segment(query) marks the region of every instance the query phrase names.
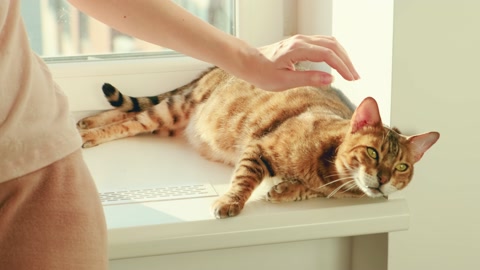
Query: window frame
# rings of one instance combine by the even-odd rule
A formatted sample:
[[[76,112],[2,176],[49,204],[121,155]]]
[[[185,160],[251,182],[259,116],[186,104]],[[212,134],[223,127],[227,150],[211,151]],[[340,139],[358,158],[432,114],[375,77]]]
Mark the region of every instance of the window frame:
[[[321,34],[335,36],[348,51],[362,78],[354,83],[345,81],[334,71],[335,80],[334,86],[342,89],[353,102],[357,104],[366,96],[373,96],[379,103],[383,122],[389,125],[390,117],[393,35],[393,0],[370,0],[360,3],[348,0],[279,0],[242,0],[235,3],[236,36],[255,46],[259,46],[272,43],[292,34]],[[104,99],[100,87],[105,81],[114,84],[130,95],[150,95],[171,90],[191,80],[211,65],[180,54],[152,57],[130,57],[123,59],[78,61],[57,63],[48,63],[54,78],[69,98],[72,112],[88,112],[112,108]],[[323,65],[314,68],[329,69]]]

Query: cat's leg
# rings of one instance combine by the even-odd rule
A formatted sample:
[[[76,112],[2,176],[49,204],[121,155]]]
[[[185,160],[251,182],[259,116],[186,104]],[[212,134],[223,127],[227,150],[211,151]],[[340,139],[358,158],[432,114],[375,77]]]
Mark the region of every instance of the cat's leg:
[[[82,148],[87,148],[95,146],[99,144],[118,139],[137,135],[143,133],[151,133],[160,128],[165,123],[160,121],[156,121],[148,115],[148,111],[137,113],[134,117],[127,120],[100,127],[87,129],[80,129],[79,131],[83,141]]]
[[[167,131],[169,136],[174,136],[175,135],[185,128],[189,120],[188,110],[175,110],[176,107],[169,103],[168,100],[164,100],[153,107],[141,112],[134,112],[125,120],[96,128],[88,129],[79,129],[83,139],[83,147],[86,148],[117,139],[134,136],[143,133],[151,133],[158,130],[159,132]]]
[[[89,129],[103,126],[118,122],[125,121],[135,116],[136,112],[125,112],[118,109],[114,109],[105,111],[92,116],[86,117],[82,119],[77,122],[77,127],[80,129]]]
[[[244,151],[236,165],[229,190],[223,195],[215,201],[211,208],[213,213],[216,218],[225,218],[238,215],[251,195],[253,191],[261,182],[268,172],[268,170],[262,158],[260,148],[256,145],[251,145]]]
[[[266,200],[272,202],[284,202],[299,201],[317,197],[323,197],[325,194],[313,190],[308,188],[305,184],[300,181],[295,180],[291,181],[286,180],[272,187],[266,196]]]

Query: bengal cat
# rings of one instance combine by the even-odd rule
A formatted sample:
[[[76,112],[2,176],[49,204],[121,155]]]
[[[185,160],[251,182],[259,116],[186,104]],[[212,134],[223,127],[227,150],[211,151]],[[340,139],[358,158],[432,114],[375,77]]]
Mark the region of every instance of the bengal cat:
[[[377,104],[373,98],[368,97],[355,109],[337,90],[330,87],[322,89],[310,87],[300,87],[281,92],[264,91],[217,68],[213,68],[192,82],[175,90],[155,96],[137,98],[124,95],[110,84],[103,85],[103,92],[114,109],[78,121],[78,127],[83,138],[83,147],[90,147],[113,140],[145,133],[159,133],[174,137],[183,131],[190,143],[206,158],[235,166],[229,190],[212,204],[212,211],[216,218],[224,218],[238,215],[256,187],[266,178],[274,177],[282,181],[274,185],[265,196],[266,200],[274,202],[295,201],[321,196],[333,198],[358,197],[384,197],[407,186],[412,178],[414,165],[439,138],[439,133],[431,132],[413,136],[406,136],[382,124]]]

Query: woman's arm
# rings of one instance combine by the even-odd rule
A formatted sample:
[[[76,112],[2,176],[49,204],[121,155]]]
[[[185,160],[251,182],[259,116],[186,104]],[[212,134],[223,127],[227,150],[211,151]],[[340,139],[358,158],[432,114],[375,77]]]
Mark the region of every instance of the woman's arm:
[[[161,46],[169,48],[201,60],[214,64],[239,77],[266,90],[282,90],[297,86],[306,85],[318,86],[328,84],[333,80],[332,75],[317,71],[299,72],[293,70],[292,65],[297,62],[307,60],[317,62],[325,62],[340,73],[346,80],[354,80],[359,78],[350,60],[340,44],[330,37],[316,36],[297,36],[263,48],[259,50],[250,46],[242,40],[221,31],[193,15],[170,0],[68,0],[78,9],[122,32]]]

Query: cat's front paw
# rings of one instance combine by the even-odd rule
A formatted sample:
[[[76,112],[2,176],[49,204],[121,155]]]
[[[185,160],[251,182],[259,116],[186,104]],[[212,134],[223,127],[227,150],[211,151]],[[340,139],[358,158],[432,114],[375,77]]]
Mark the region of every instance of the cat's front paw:
[[[79,130],[80,136],[81,134],[83,145],[82,143],[82,148],[88,148],[96,146],[100,143],[96,142],[93,130]]]
[[[94,122],[89,119],[89,117],[87,117],[82,119],[77,122],[77,128],[80,129],[88,129],[92,128],[96,126]]]
[[[272,187],[269,191],[266,196],[266,200],[274,203],[283,202],[302,200],[301,192],[302,186],[300,182],[296,181],[284,181]]]
[[[284,191],[288,191],[288,186],[284,184],[282,184],[286,182],[283,182],[274,186],[267,192],[266,196],[266,200],[275,203],[284,201]]]
[[[233,198],[226,195],[223,195],[223,196],[216,200],[212,205],[211,210],[216,219],[221,219],[231,217],[238,215],[244,207],[244,203],[238,201]]]

